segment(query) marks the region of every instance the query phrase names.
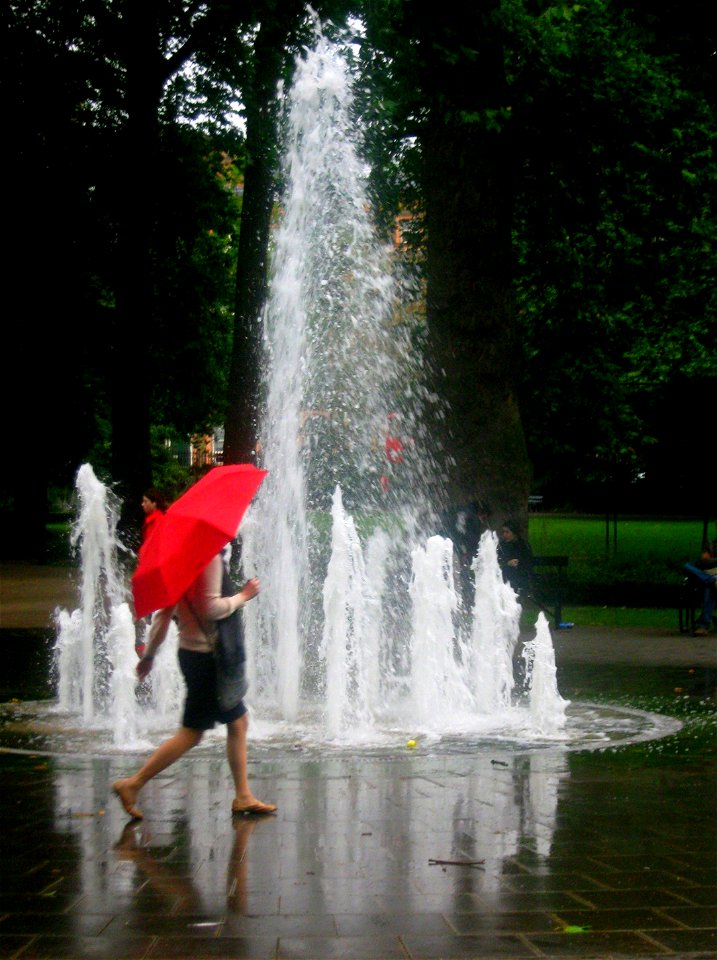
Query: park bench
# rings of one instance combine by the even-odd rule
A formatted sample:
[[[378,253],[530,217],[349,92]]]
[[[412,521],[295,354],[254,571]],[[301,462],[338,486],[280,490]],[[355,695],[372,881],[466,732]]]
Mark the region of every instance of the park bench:
[[[690,633],[694,631],[696,618],[701,608],[704,591],[692,578],[685,577],[679,587],[678,600],[678,611],[679,629],[681,633]]]
[[[563,622],[562,613],[562,603],[566,578],[566,572],[569,559],[567,555],[534,555],[533,560],[533,598],[544,610],[547,606],[552,609],[553,629],[559,629]]]

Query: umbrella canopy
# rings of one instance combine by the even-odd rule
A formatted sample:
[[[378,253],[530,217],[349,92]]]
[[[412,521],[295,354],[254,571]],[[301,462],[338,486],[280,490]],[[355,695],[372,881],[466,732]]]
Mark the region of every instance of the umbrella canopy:
[[[248,464],[216,466],[170,506],[140,550],[138,566],[131,580],[136,616],[140,618],[158,609],[174,605],[210,561],[237,533],[242,517],[267,472]]]

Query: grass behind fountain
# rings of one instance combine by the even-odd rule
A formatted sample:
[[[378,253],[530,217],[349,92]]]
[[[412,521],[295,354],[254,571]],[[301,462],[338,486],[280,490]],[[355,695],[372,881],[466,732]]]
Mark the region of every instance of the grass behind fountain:
[[[695,558],[699,550],[702,534],[702,521],[697,519],[630,518],[618,520],[617,551],[613,542],[613,526],[609,527],[609,551],[606,542],[606,518],[566,515],[530,514],[529,538],[535,554],[563,554],[569,557],[563,601],[563,619],[584,626],[673,629],[677,626],[677,593],[683,578],[682,564]],[[403,518],[396,514],[373,512],[354,516],[357,530],[363,543],[378,525],[391,534],[404,528]],[[48,529],[53,564],[74,563],[69,547],[69,524],[52,523]],[[314,511],[310,522],[322,541],[330,538],[331,518],[329,512]],[[526,609],[523,622],[526,627],[534,624],[538,612]]]

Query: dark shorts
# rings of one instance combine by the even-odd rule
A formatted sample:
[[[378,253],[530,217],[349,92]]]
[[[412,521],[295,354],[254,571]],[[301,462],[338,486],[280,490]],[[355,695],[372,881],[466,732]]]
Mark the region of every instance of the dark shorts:
[[[244,715],[248,711],[242,701],[230,711],[222,711],[217,700],[216,687],[215,660],[213,654],[187,650],[179,648],[178,653],[180,666],[187,688],[187,692],[182,722],[183,726],[196,730],[211,730],[217,722],[227,724]]]

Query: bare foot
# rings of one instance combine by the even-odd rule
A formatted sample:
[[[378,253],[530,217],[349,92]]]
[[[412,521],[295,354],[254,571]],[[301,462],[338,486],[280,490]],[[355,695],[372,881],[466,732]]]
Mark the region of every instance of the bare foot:
[[[272,814],[276,812],[277,808],[277,804],[265,803],[256,799],[252,794],[247,797],[235,798],[232,802],[232,815],[239,815],[262,814]]]
[[[115,782],[112,787],[113,791],[120,800],[127,814],[134,819],[143,819],[143,813],[135,806],[138,792],[137,789],[133,787],[128,779],[123,779]]]

